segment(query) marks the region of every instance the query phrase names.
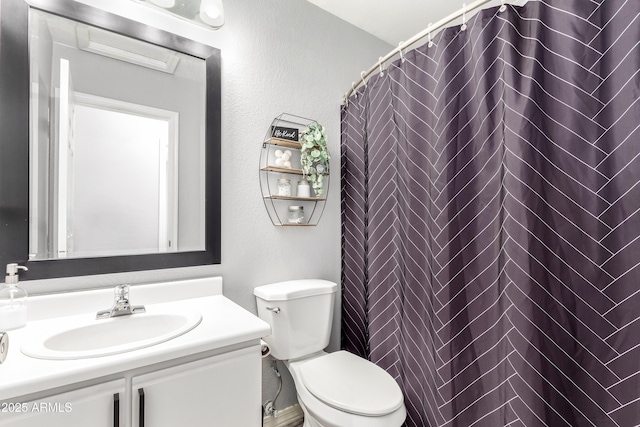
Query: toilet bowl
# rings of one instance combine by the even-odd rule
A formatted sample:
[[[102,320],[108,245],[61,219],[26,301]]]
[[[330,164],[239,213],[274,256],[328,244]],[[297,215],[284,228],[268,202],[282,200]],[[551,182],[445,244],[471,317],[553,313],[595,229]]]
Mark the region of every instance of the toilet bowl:
[[[390,375],[372,363],[345,351],[333,353],[319,353],[304,359],[285,363],[294,380],[299,402],[305,414],[304,427],[400,427],[406,418],[406,411],[401,390]]]
[[[297,280],[261,286],[254,289],[259,317],[271,324],[272,334],[264,339],[270,347],[272,356],[283,361],[290,372],[295,384],[299,403],[305,415],[304,427],[400,427],[406,418],[406,411],[401,390],[396,382],[386,371],[369,361],[345,351],[329,353],[323,351],[329,343],[335,295],[338,287],[335,283],[323,280]]]

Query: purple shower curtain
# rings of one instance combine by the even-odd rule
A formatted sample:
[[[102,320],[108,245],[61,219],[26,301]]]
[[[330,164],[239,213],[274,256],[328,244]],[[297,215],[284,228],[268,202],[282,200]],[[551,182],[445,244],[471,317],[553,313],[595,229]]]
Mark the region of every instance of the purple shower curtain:
[[[484,10],[471,19],[466,30],[454,26],[437,34],[432,47],[425,45],[407,53],[350,98],[342,111],[343,305],[343,348],[372,360],[392,374],[403,388],[408,414],[406,426],[634,426],[640,424],[640,62],[640,0],[545,0],[501,11],[497,8]]]

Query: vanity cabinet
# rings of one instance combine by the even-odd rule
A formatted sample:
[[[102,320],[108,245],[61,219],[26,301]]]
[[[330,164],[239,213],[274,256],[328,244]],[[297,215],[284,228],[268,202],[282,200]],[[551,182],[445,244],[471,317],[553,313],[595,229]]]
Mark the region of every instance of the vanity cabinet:
[[[35,400],[4,402],[0,404],[0,427],[55,427],[70,426],[113,427],[125,426],[124,408],[125,390],[125,379],[119,379],[88,387],[79,388],[66,392],[56,394]]]
[[[256,363],[257,352],[237,351],[220,356],[132,377],[132,427],[173,427],[178,426],[201,427],[217,426],[222,427],[259,426],[261,422],[261,407],[253,402],[260,402],[260,388],[255,386],[256,378],[260,378],[261,371],[260,362]]]
[[[160,369],[142,368],[123,373],[123,378],[87,387],[77,388],[38,399],[25,402],[0,402],[0,427],[173,427],[178,426],[201,427],[257,427],[261,425],[261,363],[259,346],[252,346],[185,363],[173,362],[173,366]]]
[[[323,213],[329,188],[329,177],[328,172],[324,177],[324,191],[321,197],[315,196],[313,189],[309,190],[309,195],[300,195],[297,190],[298,181],[304,178],[300,160],[302,146],[298,139],[300,134],[311,124],[318,125],[316,121],[289,114],[283,113],[272,121],[263,141],[260,162],[260,185],[265,207],[274,226],[313,226],[317,225]],[[291,206],[302,207],[303,216],[302,220],[292,220],[289,216]],[[279,180],[289,183],[288,190],[282,191]]]

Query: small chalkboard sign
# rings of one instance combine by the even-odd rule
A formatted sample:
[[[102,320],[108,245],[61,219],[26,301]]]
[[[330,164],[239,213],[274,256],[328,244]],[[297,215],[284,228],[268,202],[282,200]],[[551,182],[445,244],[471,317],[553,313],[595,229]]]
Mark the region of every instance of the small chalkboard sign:
[[[294,128],[281,127],[277,126],[272,126],[272,137],[292,141],[299,141],[299,133],[298,129]]]

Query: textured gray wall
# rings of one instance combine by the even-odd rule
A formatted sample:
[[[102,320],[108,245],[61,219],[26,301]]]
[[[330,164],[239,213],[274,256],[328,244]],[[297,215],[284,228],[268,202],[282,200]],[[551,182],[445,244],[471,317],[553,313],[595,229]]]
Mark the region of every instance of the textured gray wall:
[[[216,46],[222,50],[222,265],[28,282],[23,285],[31,294],[109,286],[124,282],[132,284],[210,275],[222,276],[224,280],[224,295],[255,314],[255,304],[252,291],[255,286],[272,282],[300,278],[320,278],[340,282],[340,198],[339,165],[340,107],[342,97],[363,70],[368,69],[378,58],[391,50],[390,46],[303,0],[229,0],[225,2],[226,25],[214,32],[159,14],[128,0],[83,0],[83,2]],[[332,178],[327,205],[318,227],[290,228],[274,227],[267,216],[260,193],[258,170],[261,144],[272,119],[284,112],[315,119],[327,127],[332,171]],[[283,366],[278,364],[286,382],[276,405],[281,409],[296,401],[293,385]],[[269,364],[264,363],[264,400],[273,398],[277,385]],[[339,304],[336,309],[331,348],[339,346]]]

